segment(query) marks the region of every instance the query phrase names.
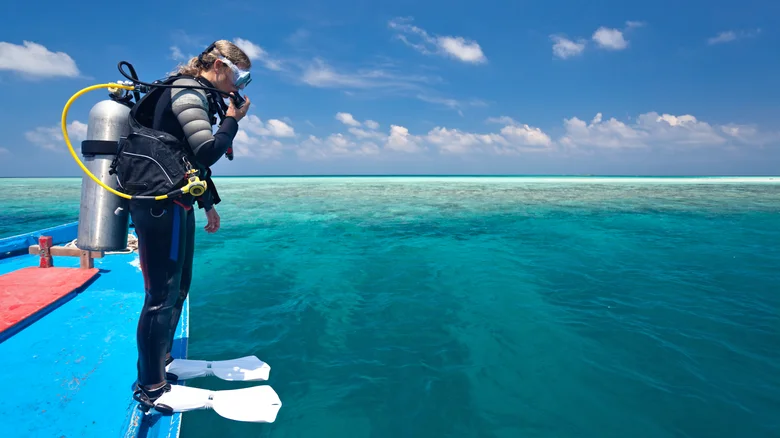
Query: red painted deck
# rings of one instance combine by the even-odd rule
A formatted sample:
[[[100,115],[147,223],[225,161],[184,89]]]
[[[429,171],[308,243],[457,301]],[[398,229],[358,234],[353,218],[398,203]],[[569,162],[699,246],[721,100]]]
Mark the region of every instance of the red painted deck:
[[[83,286],[99,272],[97,268],[87,269],[55,267],[48,268],[28,267],[0,276],[0,334],[33,316],[43,312],[54,303]]]

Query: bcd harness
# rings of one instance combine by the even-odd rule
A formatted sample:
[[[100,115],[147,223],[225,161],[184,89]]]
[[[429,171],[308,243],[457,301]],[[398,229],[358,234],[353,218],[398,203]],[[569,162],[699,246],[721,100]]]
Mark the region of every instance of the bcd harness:
[[[199,171],[192,163],[197,163],[193,152],[186,140],[178,138],[166,132],[151,128],[157,102],[168,87],[155,87],[134,104],[128,116],[129,132],[127,136],[119,138],[117,154],[110,167],[109,173],[116,176],[119,187],[129,195],[142,197],[157,196],[174,192],[198,179]],[[211,125],[217,122],[215,113],[220,116],[220,123],[225,117],[225,103],[208,90],[209,113]],[[198,198],[205,192],[207,184],[211,189],[215,188],[210,178],[211,170],[206,168],[205,174],[199,176],[207,183],[190,187],[189,193]],[[155,81],[153,85],[162,84],[168,85],[181,78],[190,78],[205,86],[200,78],[187,75],[174,75],[162,81]],[[217,193],[213,189],[214,204],[220,202]],[[226,154],[229,159],[233,159],[231,146]]]

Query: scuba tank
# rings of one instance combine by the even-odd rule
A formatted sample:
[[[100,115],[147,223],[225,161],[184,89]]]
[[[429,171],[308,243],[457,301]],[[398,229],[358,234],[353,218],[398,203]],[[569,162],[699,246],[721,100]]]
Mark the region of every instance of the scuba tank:
[[[82,179],[77,242],[76,246],[82,250],[103,251],[116,251],[126,249],[127,245],[129,222],[128,200],[114,195],[106,190],[84,174]],[[128,118],[132,105],[129,101],[129,96],[122,97],[123,90],[116,90],[109,93],[109,97],[95,104],[89,113],[87,136],[81,145],[81,154],[86,168],[105,184],[114,189],[119,189],[117,179],[109,173],[110,167],[117,154],[117,144],[121,137],[127,136],[129,131]]]

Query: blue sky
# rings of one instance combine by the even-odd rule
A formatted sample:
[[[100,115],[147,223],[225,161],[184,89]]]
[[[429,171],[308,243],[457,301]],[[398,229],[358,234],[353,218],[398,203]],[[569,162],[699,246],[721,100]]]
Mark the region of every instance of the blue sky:
[[[121,59],[134,64],[143,81],[157,80],[216,39],[229,39],[241,45],[253,59],[253,82],[245,91],[253,103],[236,139],[236,160],[222,160],[213,169],[218,175],[341,174],[742,174],[780,174],[780,36],[780,1],[540,2],[428,2],[289,1],[272,5],[233,0],[221,3],[192,1],[172,6],[157,1],[103,6],[88,0],[79,7],[67,2],[18,12],[0,34],[0,115],[6,123],[6,134],[0,140],[0,176],[64,176],[81,174],[60,135],[61,109],[73,93],[89,85],[122,79],[115,67]],[[80,98],[69,112],[71,138],[83,140],[89,108],[104,96],[97,90]]]

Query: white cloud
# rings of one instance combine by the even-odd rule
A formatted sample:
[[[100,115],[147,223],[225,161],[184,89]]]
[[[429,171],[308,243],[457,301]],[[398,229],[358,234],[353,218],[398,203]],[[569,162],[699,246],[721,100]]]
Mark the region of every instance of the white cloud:
[[[268,130],[270,135],[276,137],[294,137],[295,135],[294,129],[286,123],[282,121],[275,119],[270,119],[267,123]]]
[[[25,138],[30,142],[44,149],[56,152],[64,152],[68,151],[60,125],[46,127],[38,127],[31,131],[25,132]],[[87,125],[77,120],[75,120],[66,126],[68,134],[71,144],[76,151],[80,142],[86,139],[87,131]]]
[[[294,137],[295,133],[294,129],[286,123],[277,119],[270,119],[267,123],[263,123],[261,119],[254,115],[247,115],[242,121],[241,126],[241,130],[245,130],[253,134],[268,137]]]
[[[279,139],[288,139],[296,137],[296,133],[292,127],[283,121],[276,119],[271,119],[264,123],[259,117],[249,114],[241,122],[239,131],[234,139],[234,150],[237,157],[269,158],[278,156],[282,154],[286,147]]]
[[[756,37],[761,31],[760,27],[758,29],[747,31],[734,31],[732,30],[720,32],[717,36],[709,38],[707,41],[709,45],[720,44],[735,41],[739,39]]]
[[[599,47],[610,50],[622,50],[628,47],[628,42],[624,39],[623,32],[617,29],[611,29],[602,26],[596,30],[592,36],[592,39],[596,42]]]
[[[564,126],[566,133],[561,140],[562,145],[573,147],[584,146],[604,148],[639,148],[661,146],[665,147],[674,146],[690,147],[697,146],[713,146],[722,145],[727,142],[727,138],[721,135],[723,128],[717,128],[690,115],[675,116],[670,114],[659,114],[654,111],[639,115],[635,123],[630,125],[612,118],[604,122],[601,112],[597,114],[589,124],[576,117],[564,120]],[[736,131],[732,130],[733,137],[739,135],[739,127]]]
[[[550,137],[539,128],[531,127],[527,124],[508,125],[501,129],[501,134],[508,139],[514,140],[513,143],[521,146],[540,147],[550,147],[553,143]]]
[[[268,52],[258,45],[248,40],[240,38],[236,38],[233,43],[240,48],[252,61],[260,61],[268,70],[280,71],[284,69],[281,61],[271,57]]]
[[[236,136],[237,153],[252,156],[269,156],[294,150],[299,158],[307,160],[319,160],[361,157],[374,160],[398,154],[410,156],[417,154],[465,155],[470,154],[514,156],[541,153],[565,153],[577,150],[586,152],[596,149],[619,150],[635,148],[676,148],[680,149],[726,147],[733,148],[737,145],[759,145],[776,144],[780,142],[780,133],[761,132],[755,125],[743,124],[711,125],[691,115],[676,115],[665,113],[647,112],[627,121],[607,118],[598,112],[589,122],[573,117],[565,119],[563,125],[564,133],[556,139],[540,128],[519,122],[509,116],[491,117],[486,122],[500,125],[499,129],[492,129],[486,132],[473,132],[452,127],[437,126],[425,133],[416,134],[400,124],[389,124],[390,128],[384,132],[369,128],[367,121],[358,126],[345,122],[344,131],[321,136],[308,135],[299,143],[283,143],[262,137],[268,129],[257,117],[251,118],[248,126]],[[341,112],[344,121],[361,123],[357,118]]]
[[[464,39],[463,37],[453,37],[445,36],[438,38],[438,44],[445,52],[451,55],[451,56],[464,62],[473,63],[483,63],[487,60],[483,53],[481,48],[478,43]]]
[[[63,52],[52,52],[42,45],[34,42],[24,41],[22,46],[7,42],[0,42],[0,70],[14,71],[23,74],[22,77],[29,76],[40,78],[45,77],[78,77],[80,73],[75,61],[67,54]]]
[[[463,116],[462,109],[466,107],[482,107],[487,106],[487,103],[478,99],[473,99],[469,101],[462,101],[455,99],[432,96],[425,94],[418,94],[417,98],[425,102],[446,106],[451,109],[458,110],[459,115]]]
[[[316,58],[305,66],[301,75],[301,81],[311,86],[321,88],[379,89],[396,90],[411,90],[420,88],[420,84],[432,82],[436,79],[425,76],[403,75],[383,69],[363,69],[352,72],[344,71],[338,71],[319,58]]]
[[[584,51],[586,44],[585,39],[580,39],[576,42],[559,35],[551,35],[550,37],[554,42],[553,49],[553,53],[557,58],[566,59],[570,57],[579,55]]]
[[[346,125],[353,126],[361,126],[361,123],[354,119],[354,117],[349,113],[340,112],[336,114],[335,118],[341,122]]]
[[[540,129],[516,122],[508,116],[490,120],[505,124],[501,132],[475,133],[439,126],[430,130],[427,134],[419,135],[412,134],[406,127],[392,123],[388,132],[381,132],[370,128],[366,129],[353,125],[360,122],[347,113],[339,113],[339,117],[348,127],[346,133],[336,133],[324,139],[312,136],[302,143],[299,156],[310,158],[325,158],[329,156],[343,156],[349,154],[375,155],[380,156],[384,153],[416,154],[431,150],[444,154],[488,153],[497,154],[515,154],[524,152],[549,150],[554,144],[551,138]],[[374,122],[370,125],[378,128],[378,123]],[[363,124],[369,126],[368,121]]]
[[[626,21],[626,26],[623,30],[602,26],[595,30],[591,37],[598,48],[617,51],[626,49],[630,44],[625,37],[625,33],[637,28],[644,27],[646,23],[639,21]],[[576,56],[581,55],[587,47],[588,41],[582,38],[577,38],[576,41],[565,37],[561,35],[551,35],[550,37],[553,41],[553,55],[559,58],[564,59]]]
[[[186,57],[178,46],[172,46],[170,47],[171,53],[171,58],[174,60],[186,60],[190,58]]]
[[[461,61],[466,63],[477,64],[487,63],[487,59],[478,43],[460,36],[446,36],[430,35],[424,30],[411,24],[412,18],[406,18],[398,17],[388,21],[388,26],[397,31],[396,37],[409,46],[426,55],[434,55],[447,56]],[[409,37],[420,38],[418,43],[410,41]]]
[[[425,140],[438,148],[441,153],[446,154],[460,154],[474,152],[484,152],[483,147],[494,145],[503,145],[507,144],[506,140],[498,134],[480,134],[465,132],[455,129],[449,129],[442,127],[435,127],[425,136]]]
[[[518,123],[512,118],[507,116],[501,116],[499,117],[491,117],[486,120],[489,123],[495,123],[509,125],[514,125]]]
[[[400,152],[413,153],[419,152],[423,149],[419,146],[420,139],[417,137],[409,134],[409,130],[403,126],[395,125],[391,125],[390,135],[387,138],[385,145],[387,149]]]
[[[352,127],[347,130],[357,138],[363,139],[367,139],[371,138],[376,139],[382,139],[386,136],[382,133],[377,131],[371,131],[362,129],[360,128]]]
[[[474,133],[440,127],[434,128],[425,136],[425,140],[438,148],[441,154],[489,153],[500,155],[517,154],[526,152],[543,151],[548,151],[554,144],[551,138],[545,133],[541,129],[518,123],[509,117],[504,117],[487,119],[494,123],[501,123],[505,125],[498,133]]]
[[[718,34],[716,37],[712,37],[707,40],[710,45],[733,41],[737,39],[736,33],[733,31],[726,31]]]
[[[272,138],[250,136],[247,132],[240,129],[233,141],[234,153],[236,157],[247,157],[261,159],[276,157],[280,156],[284,152],[285,146],[278,139]]]
[[[376,122],[372,120],[367,120],[364,122],[367,127],[371,129],[378,129],[380,125]]]
[[[296,154],[301,158],[309,160],[326,159],[350,156],[370,156],[380,154],[380,148],[374,142],[363,142],[355,141],[340,133],[328,135],[324,140],[312,135],[302,142],[296,150]]]

